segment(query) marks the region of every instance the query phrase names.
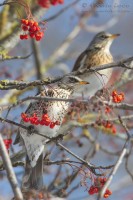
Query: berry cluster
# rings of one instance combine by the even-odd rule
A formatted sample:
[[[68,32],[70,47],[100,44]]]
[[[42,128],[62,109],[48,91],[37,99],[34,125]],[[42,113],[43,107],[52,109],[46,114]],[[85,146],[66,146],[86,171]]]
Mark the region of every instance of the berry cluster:
[[[41,7],[48,8],[52,5],[55,6],[58,4],[63,4],[64,2],[64,0],[37,0],[38,3]]]
[[[112,95],[112,101],[115,103],[120,103],[124,100],[125,96],[123,92],[122,94],[122,92],[118,94],[116,90],[113,91],[111,97]]]
[[[49,126],[51,129],[55,127],[55,125],[60,125],[60,122],[58,121],[54,121],[56,122],[51,121],[48,115],[47,114],[43,114],[40,120],[35,112],[32,117],[31,115],[30,117],[25,113],[21,113],[21,117],[24,122],[33,124],[34,125],[40,125]]]
[[[107,180],[106,178],[99,178],[101,177],[97,178],[94,180],[94,185],[91,186],[88,192],[90,195],[97,194],[101,189],[103,187]],[[108,198],[112,193],[109,189],[107,189],[104,195],[104,198]]]
[[[12,139],[5,139],[3,140],[7,150],[9,150],[10,147],[12,143]]]
[[[110,129],[113,134],[116,134],[116,129],[114,125],[112,125],[114,124],[109,121],[103,121],[102,124],[105,128]]]
[[[40,41],[44,35],[44,30],[42,31],[41,27],[37,24],[39,23],[33,20],[23,19],[21,21],[21,27],[22,29],[25,33],[21,35],[20,34],[20,39],[23,40],[25,39],[26,41],[29,37],[31,38],[35,38],[36,41]]]

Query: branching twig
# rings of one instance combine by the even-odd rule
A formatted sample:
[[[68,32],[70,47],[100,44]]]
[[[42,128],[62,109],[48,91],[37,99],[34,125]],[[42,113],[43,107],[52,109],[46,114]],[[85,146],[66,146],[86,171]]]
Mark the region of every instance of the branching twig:
[[[83,159],[81,158],[77,155],[61,144],[62,143],[57,142],[56,145],[59,146],[66,151],[71,155],[75,157],[77,159],[83,163],[81,164],[83,164],[90,169],[90,171],[96,175],[100,175],[101,174],[97,174],[95,170],[98,169],[109,169],[113,167],[115,165],[105,166],[107,167],[100,166],[96,166],[92,164],[91,164]]]

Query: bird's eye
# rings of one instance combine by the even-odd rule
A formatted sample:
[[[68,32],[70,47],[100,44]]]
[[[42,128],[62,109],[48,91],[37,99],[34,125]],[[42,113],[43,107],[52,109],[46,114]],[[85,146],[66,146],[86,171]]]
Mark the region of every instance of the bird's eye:
[[[72,77],[70,77],[70,82],[73,83],[79,82],[76,78]]]
[[[73,78],[70,78],[70,81],[73,83],[77,81]]]
[[[109,37],[105,35],[101,35],[101,38],[104,39],[108,38]]]

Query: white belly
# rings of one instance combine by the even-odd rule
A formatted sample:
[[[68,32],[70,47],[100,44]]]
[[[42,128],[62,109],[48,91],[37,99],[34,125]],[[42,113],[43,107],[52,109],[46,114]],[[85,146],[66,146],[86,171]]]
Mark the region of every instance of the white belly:
[[[112,69],[108,69],[104,70],[98,72],[100,73],[97,73],[89,74],[85,76],[81,75],[80,77],[84,80],[89,82],[91,84],[87,85],[81,85],[72,96],[75,97],[81,97],[82,95],[88,98],[88,97],[90,98],[95,95],[96,92],[104,87],[105,87],[108,82],[110,78],[112,73]]]

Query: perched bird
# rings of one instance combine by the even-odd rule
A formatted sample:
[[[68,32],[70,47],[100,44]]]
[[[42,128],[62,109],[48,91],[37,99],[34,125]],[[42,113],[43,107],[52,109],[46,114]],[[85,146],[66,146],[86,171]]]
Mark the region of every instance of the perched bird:
[[[27,156],[26,157],[26,163],[25,172],[22,183],[22,189],[35,189],[40,190],[43,186],[43,164],[44,146],[47,140],[45,137],[38,135],[38,133],[51,138],[58,136],[59,131],[64,117],[67,112],[69,106],[69,102],[63,101],[50,101],[38,100],[31,103],[27,109],[25,113],[26,119],[20,123],[31,128],[31,132],[23,128],[19,128],[19,135],[21,135],[21,138],[17,137],[14,143],[15,144],[22,141],[25,147]],[[46,97],[61,98],[68,99],[73,92],[79,87],[79,85],[87,84],[89,83],[75,76],[65,76],[59,81],[55,83],[47,85],[44,90],[38,96],[42,97]],[[32,121],[32,125],[28,122],[28,118]],[[29,117],[34,116],[34,119],[32,119]]]
[[[72,71],[84,70],[91,69],[96,69],[95,66],[97,66],[112,63],[113,61],[113,57],[111,53],[110,52],[110,47],[114,39],[118,37],[121,34],[112,34],[104,32],[99,32],[94,38],[85,51],[80,54],[75,63]],[[96,92],[104,87],[108,82],[110,78],[112,73],[112,69],[110,67],[109,69],[105,69],[98,72],[88,73],[86,72],[82,75],[78,76],[81,78],[86,81],[89,80],[90,84],[83,87],[82,88],[80,87],[74,92],[73,96],[81,96],[81,94],[82,94],[88,97],[92,97]]]

